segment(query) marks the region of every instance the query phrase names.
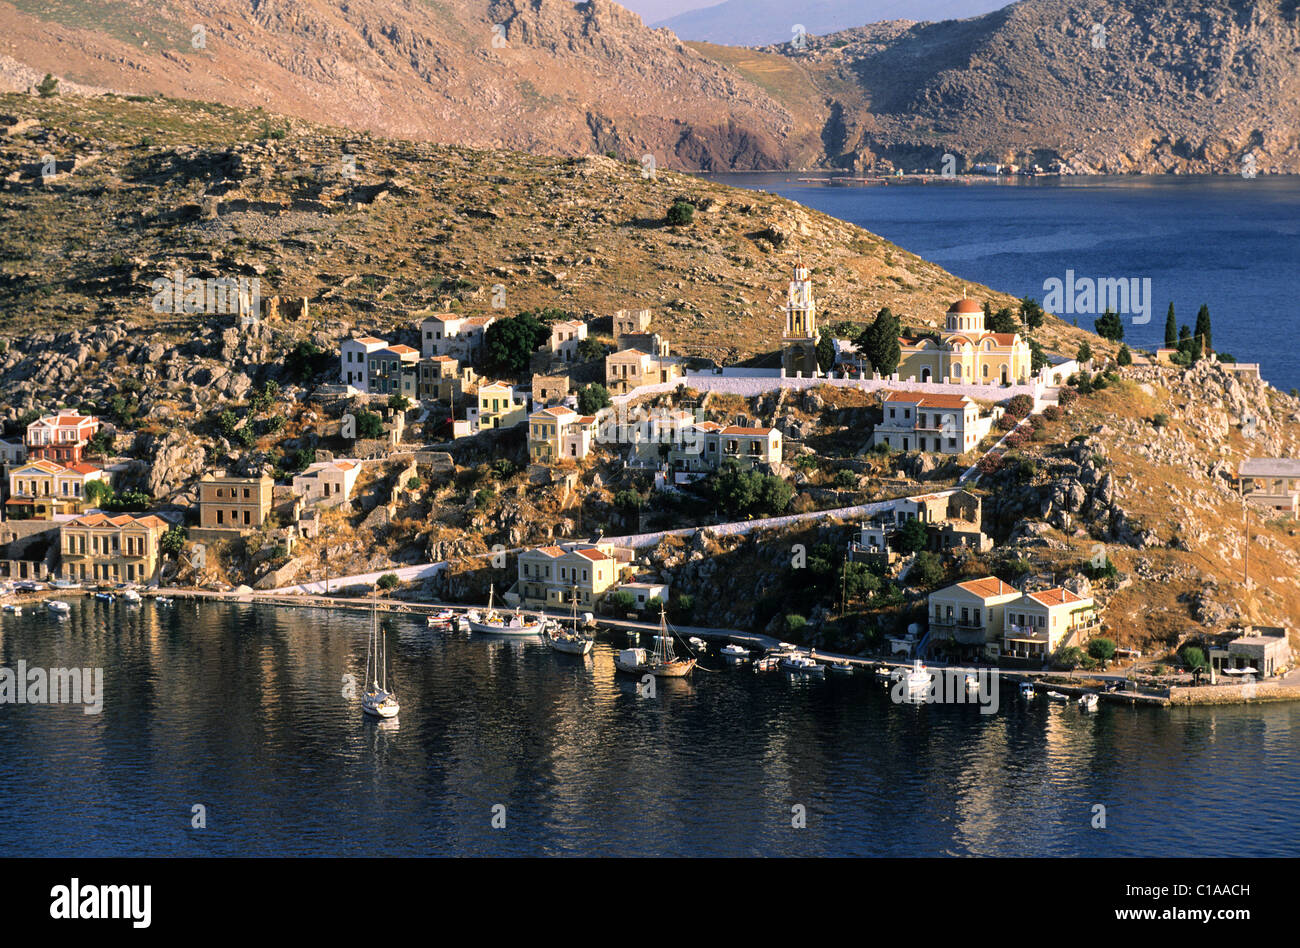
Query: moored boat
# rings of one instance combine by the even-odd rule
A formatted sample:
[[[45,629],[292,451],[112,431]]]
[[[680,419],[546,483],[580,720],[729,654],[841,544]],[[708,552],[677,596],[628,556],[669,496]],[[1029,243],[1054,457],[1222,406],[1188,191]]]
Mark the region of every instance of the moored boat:
[[[135,589],[127,589],[121,594],[121,598],[128,604],[139,604],[141,601],[141,596]]]
[[[22,615],[22,609],[20,605],[12,603],[5,603],[2,608],[3,612],[9,614],[18,615]]]
[[[1022,682],[1019,687],[1019,693],[1021,697],[1031,701],[1035,697],[1036,693],[1035,689],[1032,683],[1028,682]]]
[[[929,689],[933,679],[933,675],[925,667],[921,661],[918,659],[913,662],[912,670],[906,673],[905,679],[909,693]]]
[[[720,650],[724,658],[730,661],[742,661],[748,659],[750,654],[748,649],[740,645],[731,642]]]
[[[507,618],[496,612],[494,605],[494,584],[490,589],[489,605],[487,611],[481,615],[472,614],[468,617],[471,631],[477,633],[526,636],[541,634],[543,627],[543,622],[535,620],[526,620],[519,610]]]
[[[829,667],[832,672],[841,675],[852,675],[855,671],[853,664],[842,659],[841,661],[832,662]]]
[[[577,631],[578,623],[576,609],[577,598],[575,586],[572,599],[574,605],[571,628],[567,629],[554,620],[546,620],[544,624],[544,635],[553,650],[566,654],[585,656],[592,651],[595,639],[584,636]]]
[[[825,668],[810,657],[797,653],[791,653],[779,658],[779,666],[786,671],[803,674],[824,675]]]
[[[695,670],[696,658],[679,658],[675,653],[673,642],[674,632],[668,628],[665,609],[661,602],[661,612],[660,633],[656,639],[655,647],[650,656],[648,672],[657,677],[679,678],[688,676]]]
[[[1077,702],[1081,709],[1085,711],[1090,711],[1095,710],[1098,705],[1099,699],[1096,693],[1088,693],[1079,697]]]
[[[967,693],[977,692],[979,689],[979,683],[976,675],[969,673],[965,675],[964,682],[964,686]]]
[[[696,636],[693,636],[688,639],[690,646],[700,652],[706,652],[708,649],[708,642]]]
[[[46,603],[48,609],[52,612],[58,615],[65,615],[70,613],[71,607],[68,602],[61,600],[51,600]]]
[[[1049,690],[1046,694],[1050,700],[1058,702],[1068,702],[1069,698],[1069,695],[1064,693],[1058,692],[1054,690]]]
[[[372,627],[368,645],[366,679],[371,683],[362,699],[362,710],[366,714],[385,719],[394,717],[399,713],[400,705],[395,692],[389,691],[386,672],[386,657],[385,638],[378,628],[377,615],[377,608],[372,601]]]
[[[753,667],[755,672],[770,672],[778,670],[780,666],[780,657],[776,655],[765,655],[753,661]]]

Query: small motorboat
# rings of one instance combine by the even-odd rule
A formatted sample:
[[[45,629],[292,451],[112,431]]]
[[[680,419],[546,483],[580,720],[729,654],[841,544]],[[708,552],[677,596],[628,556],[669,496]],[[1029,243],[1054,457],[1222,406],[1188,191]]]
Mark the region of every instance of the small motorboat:
[[[628,648],[620,651],[614,658],[615,666],[618,671],[630,674],[640,674],[649,670],[648,654],[644,648]]]
[[[753,668],[756,673],[772,672],[778,670],[780,666],[780,656],[776,655],[765,655],[753,661]]]
[[[3,605],[2,609],[4,613],[15,615],[22,615],[22,610],[21,606],[13,603],[7,603]]]
[[[464,615],[459,615],[454,621],[454,626],[456,631],[462,633],[467,633],[471,631],[470,620]]]
[[[906,673],[905,677],[907,688],[910,693],[928,690],[932,684],[933,676],[918,659],[914,661],[912,670]]]
[[[51,600],[46,603],[48,609],[57,615],[66,615],[70,613],[71,607],[68,602],[61,600]]]
[[[809,657],[798,653],[792,653],[779,658],[779,667],[785,671],[802,674],[825,675],[825,667]]]
[[[965,675],[964,682],[964,686],[967,693],[973,693],[979,691],[979,682],[976,675],[969,673]]]
[[[749,650],[743,646],[733,643],[729,643],[720,650],[723,657],[729,661],[743,661],[749,659]]]
[[[1059,702],[1069,702],[1069,695],[1064,693],[1058,692],[1054,690],[1050,690],[1046,693],[1049,700]]]
[[[1037,695],[1033,684],[1028,682],[1022,682],[1019,687],[1019,693],[1021,697],[1027,700],[1031,700]]]
[[[155,599],[156,604],[160,606],[167,607],[174,605],[174,599],[170,597],[157,596]]]
[[[708,642],[696,636],[688,637],[688,642],[693,649],[702,652],[707,652],[708,648]]]
[[[131,605],[135,605],[141,603],[141,596],[135,589],[126,589],[121,595],[122,600]]]
[[[94,598],[99,601],[110,602],[114,601],[114,597],[112,593],[104,591],[99,591],[94,594]]]
[[[1097,694],[1093,693],[1088,693],[1079,697],[1077,702],[1081,710],[1086,711],[1091,711],[1097,708],[1099,701]]]
[[[445,609],[426,617],[426,626],[444,631],[450,631],[454,628],[455,614],[450,610]]]
[[[842,660],[840,661],[832,662],[829,667],[833,673],[843,675],[853,675],[855,670],[853,664],[847,661]]]

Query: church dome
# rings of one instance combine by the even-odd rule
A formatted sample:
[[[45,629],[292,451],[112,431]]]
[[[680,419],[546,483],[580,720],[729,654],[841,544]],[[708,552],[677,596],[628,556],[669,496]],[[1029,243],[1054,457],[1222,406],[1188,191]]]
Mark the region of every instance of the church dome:
[[[951,314],[971,314],[983,312],[981,305],[975,301],[968,299],[963,299],[953,303],[948,312]]]

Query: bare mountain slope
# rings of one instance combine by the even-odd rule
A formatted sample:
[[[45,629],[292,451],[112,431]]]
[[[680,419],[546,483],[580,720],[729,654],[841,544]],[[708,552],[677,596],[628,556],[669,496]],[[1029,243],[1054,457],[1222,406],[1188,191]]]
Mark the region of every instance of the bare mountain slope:
[[[0,88],[25,89],[32,74],[52,73],[84,86],[217,101],[392,135],[451,143],[563,154],[615,151],[626,158],[652,154],[660,165],[691,168],[770,168],[804,164],[819,152],[812,126],[799,127],[789,111],[737,73],[688,49],[669,31],[647,29],[636,15],[607,0],[401,0],[165,0],[156,4],[130,0],[11,0],[0,3],[0,30],[8,40],[9,69],[0,64]]]
[[[829,164],[860,166],[884,158],[904,166],[938,166],[944,152],[968,161],[1061,160],[1080,172],[1239,173],[1248,154],[1257,171],[1300,172],[1300,69],[1300,14],[1296,0],[1104,0],[1085,9],[1064,0],[1025,0],[974,19],[933,23],[888,22],[811,39],[803,52],[785,44],[764,49],[801,69],[826,96],[824,141]]]

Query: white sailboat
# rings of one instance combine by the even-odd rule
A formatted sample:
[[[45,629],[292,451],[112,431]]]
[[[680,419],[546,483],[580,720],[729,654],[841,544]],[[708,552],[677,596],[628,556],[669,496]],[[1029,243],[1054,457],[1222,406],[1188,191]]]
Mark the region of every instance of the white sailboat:
[[[367,690],[362,699],[362,708],[363,712],[379,718],[394,718],[401,708],[396,695],[387,689],[385,638],[378,628],[376,605],[372,602],[372,626],[368,645],[366,678],[368,683]]]
[[[552,649],[561,653],[577,655],[586,655],[592,651],[594,640],[580,634],[577,630],[577,589],[575,585],[571,599],[573,604],[572,621],[571,627],[567,629],[557,625],[553,631],[549,629],[544,633]]]
[[[488,609],[482,616],[469,615],[469,623],[471,631],[477,633],[512,635],[536,635],[541,633],[543,625],[541,621],[527,621],[518,610],[507,619],[494,610],[494,585],[491,585]]]

